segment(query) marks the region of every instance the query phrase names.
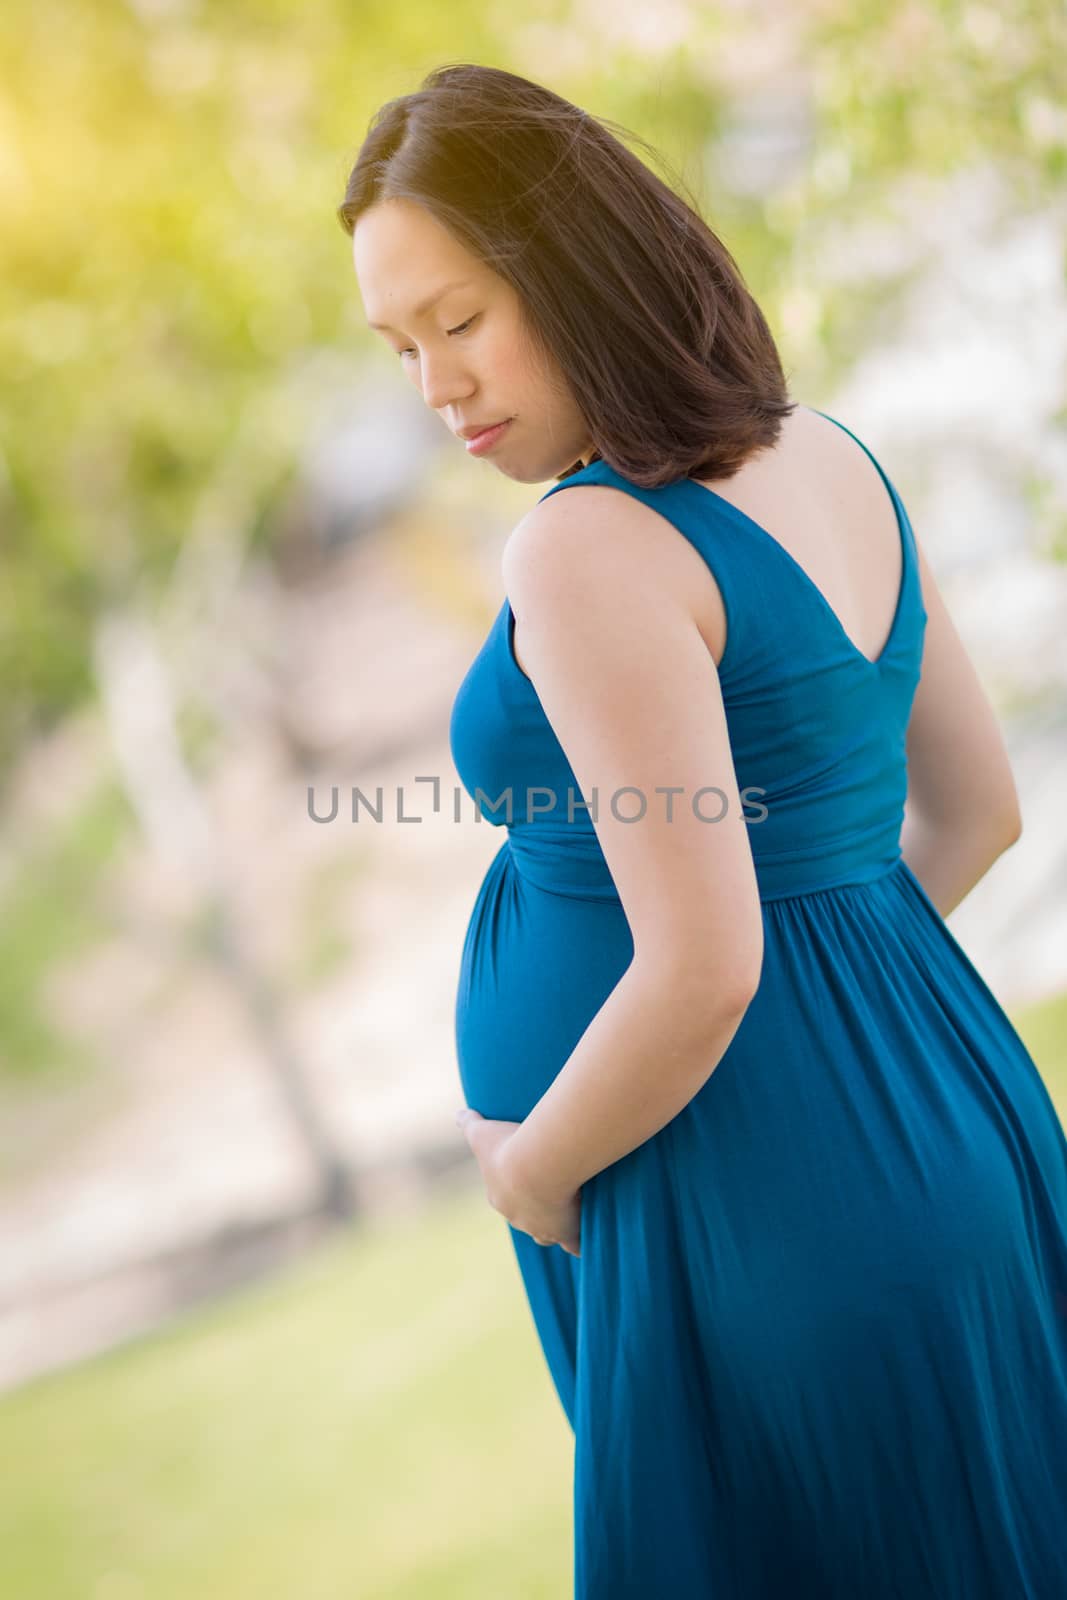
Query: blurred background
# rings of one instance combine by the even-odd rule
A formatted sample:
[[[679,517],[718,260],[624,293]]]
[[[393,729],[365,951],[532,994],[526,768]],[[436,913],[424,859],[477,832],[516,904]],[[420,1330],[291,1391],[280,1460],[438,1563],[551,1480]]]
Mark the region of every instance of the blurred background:
[[[347,241],[333,215],[372,113],[443,61],[478,60],[530,76],[652,142],[696,194],[769,316],[796,396],[857,430],[894,479],[1005,729],[1020,789],[1025,833],[948,922],[1021,1031],[1063,1116],[1067,1092],[1067,26],[1058,1],[637,0],[371,5],[350,0],[7,0],[0,35],[0,1443],[0,1592],[22,1600],[265,1600],[559,1597],[571,1591],[570,1437],[529,1319],[510,1242],[451,1118],[462,1101],[451,1025],[462,933],[498,836],[467,803],[452,822],[448,718],[453,696],[504,595],[498,560],[509,529],[540,493],[467,456],[365,327]],[[393,795],[438,774],[447,804],[401,827]],[[349,793],[381,787],[385,818],[350,820]]]

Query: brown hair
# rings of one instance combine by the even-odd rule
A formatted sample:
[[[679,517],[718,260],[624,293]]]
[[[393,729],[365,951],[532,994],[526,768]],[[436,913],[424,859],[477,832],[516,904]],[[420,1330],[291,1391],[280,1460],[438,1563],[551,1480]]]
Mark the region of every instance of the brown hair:
[[[729,478],[753,452],[775,443],[782,419],[793,411],[773,335],[730,253],[698,213],[608,131],[609,125],[544,87],[500,68],[461,63],[432,70],[417,91],[388,101],[375,113],[336,214],[349,235],[361,214],[380,199],[403,198],[423,205],[457,240],[515,287],[534,349],[552,355],[589,427],[595,450],[615,470],[639,486],[652,489],[685,476]]]

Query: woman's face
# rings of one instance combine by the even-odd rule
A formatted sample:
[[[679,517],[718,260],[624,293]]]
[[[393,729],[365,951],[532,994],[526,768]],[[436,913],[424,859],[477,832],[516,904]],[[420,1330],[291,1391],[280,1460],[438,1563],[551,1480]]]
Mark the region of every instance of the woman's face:
[[[506,476],[521,483],[541,483],[564,474],[577,460],[589,461],[594,447],[587,427],[558,369],[538,356],[522,323],[520,300],[513,286],[466,250],[424,207],[404,199],[378,202],[359,217],[353,235],[354,264],[368,324],[376,328],[430,408],[437,412],[453,434],[513,418],[484,455]]]

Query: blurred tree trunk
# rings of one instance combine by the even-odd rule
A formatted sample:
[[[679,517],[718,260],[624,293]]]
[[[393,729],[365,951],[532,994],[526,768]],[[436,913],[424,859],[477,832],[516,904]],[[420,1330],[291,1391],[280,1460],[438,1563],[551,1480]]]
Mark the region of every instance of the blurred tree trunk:
[[[94,664],[112,747],[126,792],[150,846],[179,872],[209,916],[211,957],[235,989],[248,1016],[287,1115],[292,1121],[316,1173],[323,1210],[337,1217],[350,1218],[357,1208],[348,1165],[329,1137],[301,1063],[287,1036],[276,990],[253,957],[242,934],[234,888],[228,878],[215,827],[182,752],[176,726],[174,696],[167,667],[151,622],[132,607],[102,614],[94,634]]]

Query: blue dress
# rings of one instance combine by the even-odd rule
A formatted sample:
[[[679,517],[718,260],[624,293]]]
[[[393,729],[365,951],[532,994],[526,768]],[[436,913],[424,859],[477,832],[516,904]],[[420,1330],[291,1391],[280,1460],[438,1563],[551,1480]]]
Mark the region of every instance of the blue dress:
[[[1067,1595],[1067,1144],[1045,1085],[1017,1033],[898,850],[906,787],[905,731],[920,672],[925,622],[913,532],[898,493],[875,460],[896,509],[904,562],[889,642],[874,662],[853,646],[821,591],[775,538],[727,500],[689,478],[646,491],[597,459],[547,492],[607,484],[652,506],[706,559],[724,598],[728,637],[719,672],[738,787],[760,790],[745,806],[762,907],[765,948],[758,991],[716,1069],[692,1101],[659,1133],[582,1185],[580,1258],[508,1226],[547,1366],[574,1434],[574,1594],[579,1600],[1053,1600]],[[504,837],[477,893],[461,956],[455,1023],[459,1070],[467,1102],[487,1118],[522,1121],[539,1100],[632,960],[632,936],[572,770],[512,646],[513,615],[506,600],[454,698],[449,743],[463,786]]]

